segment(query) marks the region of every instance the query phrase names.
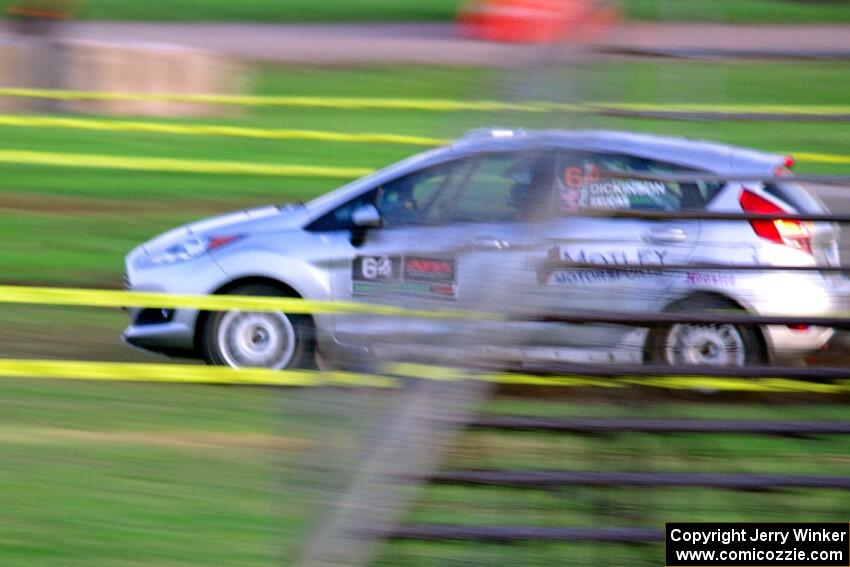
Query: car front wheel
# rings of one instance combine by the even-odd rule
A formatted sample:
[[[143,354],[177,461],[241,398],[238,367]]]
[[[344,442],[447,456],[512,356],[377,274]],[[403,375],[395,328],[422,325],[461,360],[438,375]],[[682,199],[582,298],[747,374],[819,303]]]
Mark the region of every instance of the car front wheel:
[[[302,315],[291,315],[281,312],[258,312],[231,310],[232,311],[210,313],[205,321],[202,333],[202,354],[207,363],[235,368],[246,368],[250,367],[271,369],[310,368],[314,367],[314,352],[313,325],[310,317]],[[284,295],[279,289],[265,285],[246,285],[231,290],[228,295],[280,297]]]

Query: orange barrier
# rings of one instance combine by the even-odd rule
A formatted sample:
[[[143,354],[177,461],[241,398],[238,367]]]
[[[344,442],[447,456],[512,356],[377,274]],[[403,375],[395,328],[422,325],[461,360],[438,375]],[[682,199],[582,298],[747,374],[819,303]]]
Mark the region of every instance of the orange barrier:
[[[585,41],[593,39],[602,33],[618,20],[617,11],[603,5],[597,0],[479,0],[468,5],[461,10],[458,19],[463,34],[472,38],[492,41],[522,43],[549,43],[568,40]]]

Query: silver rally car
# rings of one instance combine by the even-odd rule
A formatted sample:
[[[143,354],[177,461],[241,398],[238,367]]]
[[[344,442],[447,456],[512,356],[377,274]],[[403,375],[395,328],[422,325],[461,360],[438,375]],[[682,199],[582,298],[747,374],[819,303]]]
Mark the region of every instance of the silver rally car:
[[[618,313],[686,312],[730,308],[760,315],[828,316],[846,308],[848,279],[828,272],[699,270],[697,264],[780,266],[837,266],[837,227],[829,223],[611,218],[580,214],[583,209],[821,214],[825,206],[790,177],[783,183],[648,181],[647,177],[706,173],[740,177],[788,175],[786,157],[702,141],[605,131],[519,131],[476,130],[451,145],[416,155],[304,204],[276,206],[242,211],[179,227],[135,248],[126,258],[126,283],[129,290],[186,294],[260,295],[392,304],[421,309],[462,308],[519,315],[597,310]],[[652,330],[619,325],[473,322],[451,326],[445,321],[359,315],[303,315],[233,311],[210,313],[189,309],[130,309],[131,322],[123,337],[132,346],[172,355],[201,357],[211,364],[279,369],[312,366],[317,353],[337,359],[369,353],[380,345],[413,342],[436,349],[453,346],[467,352],[482,348],[520,359],[736,366],[776,362],[800,362],[829,343],[833,329],[808,326],[753,326],[676,324]],[[570,268],[568,263],[598,264],[600,268]],[[601,176],[599,172],[623,173],[623,179]]]

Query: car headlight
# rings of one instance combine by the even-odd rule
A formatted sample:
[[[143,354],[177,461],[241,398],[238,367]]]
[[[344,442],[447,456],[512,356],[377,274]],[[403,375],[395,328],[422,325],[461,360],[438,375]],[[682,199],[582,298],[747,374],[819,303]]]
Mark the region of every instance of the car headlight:
[[[187,261],[193,259],[238,240],[241,236],[235,235],[227,235],[223,236],[192,236],[157,253],[142,258],[139,262],[139,268],[165,266]]]

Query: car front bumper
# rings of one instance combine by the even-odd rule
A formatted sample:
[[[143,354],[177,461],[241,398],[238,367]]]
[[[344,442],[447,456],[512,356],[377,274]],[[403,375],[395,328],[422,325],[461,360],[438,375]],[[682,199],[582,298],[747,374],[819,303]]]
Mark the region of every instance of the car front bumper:
[[[144,350],[176,356],[196,356],[194,335],[194,322],[191,326],[180,322],[169,322],[160,324],[138,325],[129,325],[125,330],[121,339],[130,346]]]
[[[145,253],[137,248],[127,257],[125,281],[128,291],[132,291],[187,295],[209,295],[226,282],[226,275],[208,255],[184,262],[162,267],[138,269],[138,258]],[[200,311],[196,309],[151,309],[128,307],[127,311],[131,320],[130,325],[123,332],[122,339],[128,345],[142,349],[170,355],[195,356],[195,328]]]

